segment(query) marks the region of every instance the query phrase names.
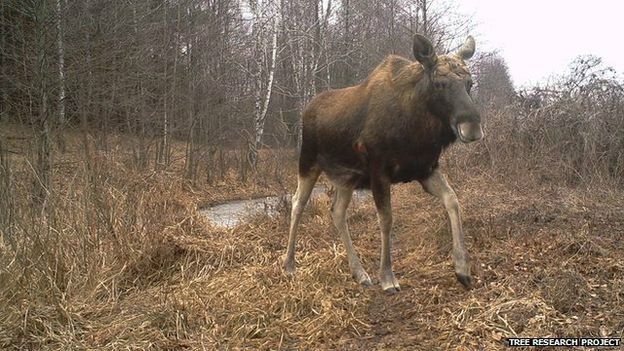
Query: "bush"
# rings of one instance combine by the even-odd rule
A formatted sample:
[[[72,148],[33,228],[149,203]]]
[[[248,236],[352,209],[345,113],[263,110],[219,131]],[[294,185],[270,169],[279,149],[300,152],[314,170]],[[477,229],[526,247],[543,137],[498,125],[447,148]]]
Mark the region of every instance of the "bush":
[[[622,83],[612,68],[605,68],[598,57],[579,57],[573,64],[570,72],[553,83],[544,87],[537,87],[518,93],[511,105],[503,106],[481,102],[487,106],[483,117],[487,136],[481,143],[462,152],[469,152],[469,157],[462,156],[465,167],[486,166],[504,174],[529,174],[543,180],[564,181],[570,185],[601,183],[608,183],[618,186],[624,186],[624,92]]]

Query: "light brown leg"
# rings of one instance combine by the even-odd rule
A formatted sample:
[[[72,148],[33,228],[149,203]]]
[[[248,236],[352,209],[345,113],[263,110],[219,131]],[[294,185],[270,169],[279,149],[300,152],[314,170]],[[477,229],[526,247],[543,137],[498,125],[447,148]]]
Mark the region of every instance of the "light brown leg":
[[[320,174],[320,170],[313,170],[305,177],[299,176],[297,189],[292,198],[292,203],[291,218],[288,244],[285,262],[284,263],[284,269],[287,274],[292,275],[295,271],[295,257],[297,230],[304,208],[308,201],[314,186]]]
[[[362,266],[361,262],[353,245],[349,232],[346,217],[346,211],[351,200],[353,189],[336,186],[336,196],[332,211],[332,216],[334,224],[341,237],[347,253],[348,261],[351,273],[357,282],[364,285],[372,285],[371,280],[369,276]]]
[[[437,169],[429,178],[421,182],[422,186],[427,192],[441,200],[442,200],[449,216],[453,241],[453,250],[452,255],[457,279],[467,288],[471,287],[471,282],[469,256],[465,247],[464,236],[461,220],[461,212],[458,200],[454,191],[450,186],[443,175]]]

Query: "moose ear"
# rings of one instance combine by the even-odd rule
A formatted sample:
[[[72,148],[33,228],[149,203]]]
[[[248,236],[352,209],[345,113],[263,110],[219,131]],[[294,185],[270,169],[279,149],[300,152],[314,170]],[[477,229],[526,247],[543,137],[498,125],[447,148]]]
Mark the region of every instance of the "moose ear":
[[[473,37],[472,36],[468,36],[465,42],[456,54],[464,60],[468,60],[469,59],[474,55],[475,51],[475,41]]]
[[[437,56],[434,48],[432,44],[429,39],[424,36],[420,34],[415,34],[414,36],[413,51],[415,59],[422,64],[426,71],[431,71],[436,66],[437,62]]]

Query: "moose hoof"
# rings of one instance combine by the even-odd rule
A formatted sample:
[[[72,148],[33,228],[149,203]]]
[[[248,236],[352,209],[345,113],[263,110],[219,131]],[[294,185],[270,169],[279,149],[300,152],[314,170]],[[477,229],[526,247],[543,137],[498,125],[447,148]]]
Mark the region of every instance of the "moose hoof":
[[[400,290],[400,288],[394,287],[390,287],[386,289],[384,289],[385,294],[393,295],[399,292]]]
[[[457,273],[456,274],[457,280],[467,289],[469,290],[472,289],[472,278],[468,275]]]
[[[393,294],[398,292],[401,290],[397,279],[393,277],[393,278],[385,282],[383,280],[381,283],[382,288],[386,293]]]
[[[283,270],[287,277],[293,277],[295,274],[296,268],[295,270],[295,265],[291,263],[285,263],[283,267]]]
[[[353,275],[356,281],[360,284],[367,287],[372,285],[372,281],[370,277],[366,272],[363,271]]]

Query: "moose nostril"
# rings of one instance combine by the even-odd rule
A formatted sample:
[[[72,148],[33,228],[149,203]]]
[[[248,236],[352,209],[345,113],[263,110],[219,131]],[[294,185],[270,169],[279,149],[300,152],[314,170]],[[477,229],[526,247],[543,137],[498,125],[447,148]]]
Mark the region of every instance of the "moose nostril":
[[[476,141],[482,139],[483,135],[483,131],[480,123],[468,122],[459,123],[457,128],[460,139],[465,142],[469,142]]]

